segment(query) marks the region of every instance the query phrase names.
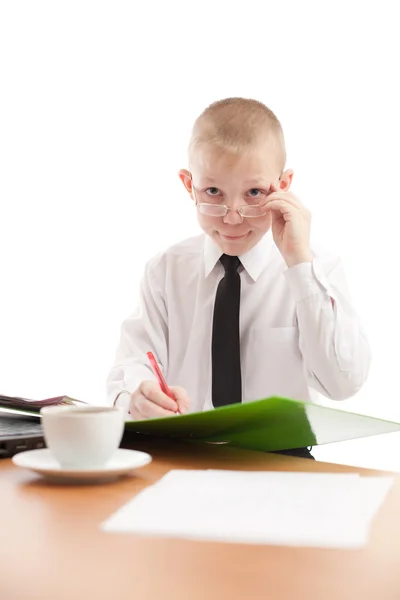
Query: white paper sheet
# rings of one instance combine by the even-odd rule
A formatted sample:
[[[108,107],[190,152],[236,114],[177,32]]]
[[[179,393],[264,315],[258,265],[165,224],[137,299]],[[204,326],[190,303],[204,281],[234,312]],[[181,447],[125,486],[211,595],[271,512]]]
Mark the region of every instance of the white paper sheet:
[[[109,532],[129,532],[138,534],[239,543],[342,548],[359,548],[367,543],[370,524],[391,486],[393,477],[361,477],[357,474],[222,471],[214,470],[172,470],[157,483],[139,494],[103,523],[100,528]]]

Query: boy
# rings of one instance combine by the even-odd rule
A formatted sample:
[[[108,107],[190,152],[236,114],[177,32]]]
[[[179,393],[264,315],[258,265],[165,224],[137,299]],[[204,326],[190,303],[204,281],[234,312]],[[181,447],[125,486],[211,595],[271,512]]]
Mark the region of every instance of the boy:
[[[123,325],[115,363],[107,381],[109,402],[125,406],[134,420],[204,410],[235,402],[246,402],[274,395],[303,400],[318,400],[319,392],[331,399],[340,400],[354,395],[366,380],[370,363],[370,351],[357,316],[350,302],[340,260],[310,247],[310,213],[290,191],[294,171],[285,168],[286,154],[282,128],[274,113],[257,100],[230,98],[212,104],[196,119],[189,146],[189,170],[181,170],[179,175],[193,202],[199,223],[205,234],[175,245],[149,262],[142,283],[139,308]],[[163,393],[152,372],[146,354],[149,350],[154,353],[168,382],[183,387],[171,387],[174,400]]]

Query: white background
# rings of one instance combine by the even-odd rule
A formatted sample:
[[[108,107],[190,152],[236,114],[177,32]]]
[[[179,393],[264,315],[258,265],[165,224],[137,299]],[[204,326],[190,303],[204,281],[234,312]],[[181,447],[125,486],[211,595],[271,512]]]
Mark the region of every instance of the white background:
[[[3,0],[0,4],[0,273],[1,295],[0,328],[0,393],[41,398],[65,393],[92,402],[105,402],[105,379],[113,361],[121,321],[133,310],[143,265],[158,250],[198,232],[193,208],[176,174],[186,163],[186,148],[193,120],[212,101],[234,95],[257,98],[274,110],[284,126],[288,151],[288,166],[296,171],[292,189],[313,212],[314,237],[343,256],[354,302],[367,330],[374,357],[369,381],[355,398],[341,404],[341,408],[400,421],[399,366],[399,254],[397,169],[399,164],[400,104],[397,57],[400,53],[395,1],[344,1],[208,2],[38,1]]]

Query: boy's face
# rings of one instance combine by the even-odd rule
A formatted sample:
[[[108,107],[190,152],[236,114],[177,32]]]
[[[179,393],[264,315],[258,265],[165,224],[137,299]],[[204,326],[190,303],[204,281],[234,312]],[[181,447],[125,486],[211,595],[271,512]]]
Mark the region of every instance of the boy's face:
[[[271,149],[266,144],[263,149],[259,148],[241,157],[218,153],[212,149],[205,149],[196,156],[192,166],[192,171],[181,170],[179,175],[191,197],[198,204],[224,205],[230,209],[225,216],[209,216],[208,211],[214,212],[213,208],[197,206],[197,215],[200,226],[219,246],[223,253],[236,256],[244,254],[256,245],[271,227],[271,217],[270,213],[255,217],[242,217],[238,211],[241,207],[258,205],[269,195],[271,183],[284,192],[289,189],[293,175],[292,171],[281,172],[277,162],[271,158]],[[263,213],[256,208],[251,208],[252,214]],[[203,214],[204,209],[208,214]]]

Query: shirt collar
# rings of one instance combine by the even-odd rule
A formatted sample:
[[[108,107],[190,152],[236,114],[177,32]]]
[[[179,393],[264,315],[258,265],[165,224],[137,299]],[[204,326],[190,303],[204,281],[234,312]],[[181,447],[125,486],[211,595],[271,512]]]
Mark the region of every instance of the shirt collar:
[[[273,242],[271,233],[269,230],[263,237],[258,243],[258,244],[249,251],[239,257],[240,260],[244,268],[251,278],[256,281],[267,264],[269,255]],[[206,234],[204,248],[204,257],[205,277],[208,277],[218,262],[222,254],[220,247]]]

